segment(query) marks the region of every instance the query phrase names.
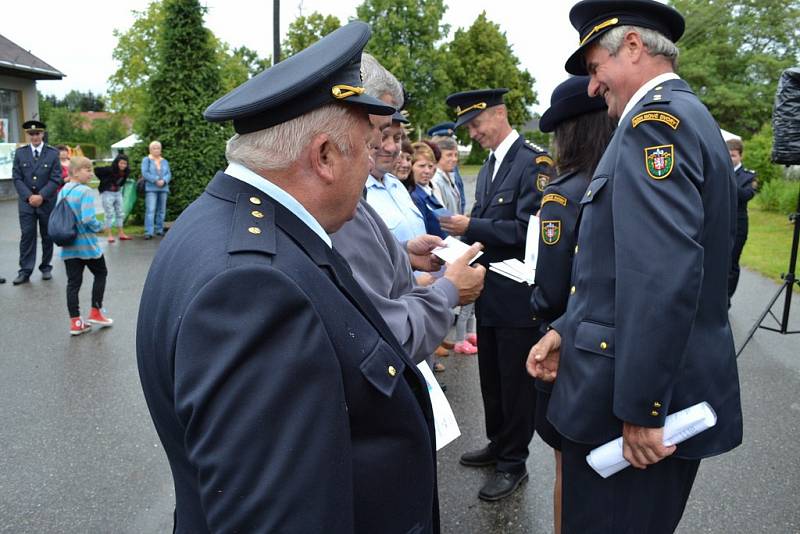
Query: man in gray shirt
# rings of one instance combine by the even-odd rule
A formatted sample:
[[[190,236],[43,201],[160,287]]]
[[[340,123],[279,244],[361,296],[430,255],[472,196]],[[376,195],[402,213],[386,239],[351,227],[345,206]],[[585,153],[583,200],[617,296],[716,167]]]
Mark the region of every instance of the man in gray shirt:
[[[482,248],[478,243],[459,260],[449,265],[444,275],[429,286],[420,286],[415,283],[412,269],[427,271],[437,271],[441,265],[430,251],[443,242],[439,237],[428,235],[420,236],[402,244],[397,241],[376,212],[362,199],[357,206],[354,218],[331,236],[334,248],[349,262],[355,278],[365,291],[403,347],[416,363],[425,360],[443,340],[453,320],[452,307],[473,302],[482,291],[485,268],[481,266],[471,267],[466,262]],[[362,54],[363,83],[367,93],[397,107],[402,103],[402,88],[394,76],[386,70],[369,54]],[[376,133],[372,148],[376,151],[380,144],[382,130],[392,125],[390,117],[369,116]]]

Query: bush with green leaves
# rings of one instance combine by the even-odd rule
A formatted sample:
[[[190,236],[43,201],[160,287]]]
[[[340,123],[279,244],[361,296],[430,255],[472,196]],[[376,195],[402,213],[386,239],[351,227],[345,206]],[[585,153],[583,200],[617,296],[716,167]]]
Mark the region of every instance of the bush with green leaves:
[[[748,140],[744,142],[743,164],[747,168],[756,172],[757,178],[760,184],[765,184],[774,180],[781,179],[784,175],[784,167],[771,163],[771,156],[773,141],[773,130],[770,122],[768,120],[759,131]]]
[[[778,179],[765,183],[760,189],[754,200],[755,205],[761,209],[783,213],[788,213],[793,212],[797,209],[798,195],[800,192],[800,181],[796,180],[782,179]]]

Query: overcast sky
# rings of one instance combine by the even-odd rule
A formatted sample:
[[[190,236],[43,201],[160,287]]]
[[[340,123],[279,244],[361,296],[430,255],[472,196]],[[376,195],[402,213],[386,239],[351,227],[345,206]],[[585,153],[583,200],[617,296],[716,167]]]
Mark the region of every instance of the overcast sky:
[[[132,10],[144,10],[150,0],[73,0],[69,2],[49,0],[41,0],[32,4],[17,0],[4,2],[0,33],[67,75],[62,81],[38,81],[39,90],[46,94],[62,96],[73,89],[105,94],[107,78],[118,68],[110,55],[117,41],[111,33],[115,29],[125,30],[134,20]],[[482,10],[486,10],[489,19],[499,24],[521,63],[534,77],[539,103],[534,109],[540,112],[546,110],[553,87],[568,77],[562,66],[577,44],[577,34],[569,23],[568,13],[575,0],[554,0],[530,2],[499,0],[480,2],[473,0],[445,1],[448,6],[444,22],[451,25],[451,34],[459,27],[468,28]],[[244,45],[255,50],[262,56],[272,55],[272,1],[218,0],[200,1],[207,6],[206,25],[220,38],[234,47]],[[323,1],[319,0],[281,1],[281,29],[283,38],[289,23],[302,13],[306,15],[316,11],[337,16],[343,23],[355,16],[360,0]]]

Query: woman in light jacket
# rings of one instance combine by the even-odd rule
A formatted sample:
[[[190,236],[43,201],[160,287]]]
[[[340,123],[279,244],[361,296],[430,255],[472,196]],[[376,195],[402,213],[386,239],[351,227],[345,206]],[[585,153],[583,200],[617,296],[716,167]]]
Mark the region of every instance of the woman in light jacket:
[[[145,180],[145,239],[151,239],[154,233],[160,236],[164,234],[164,225],[167,197],[169,193],[169,183],[171,179],[171,173],[168,161],[161,156],[162,145],[157,141],[152,141],[149,145],[149,155],[142,159],[141,169],[142,175]]]

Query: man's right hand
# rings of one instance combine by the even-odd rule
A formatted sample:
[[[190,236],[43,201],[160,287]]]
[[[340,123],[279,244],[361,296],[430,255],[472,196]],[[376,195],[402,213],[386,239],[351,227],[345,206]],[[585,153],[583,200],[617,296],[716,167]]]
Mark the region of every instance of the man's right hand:
[[[36,208],[42,205],[43,201],[44,200],[42,196],[37,194],[33,194],[28,197],[28,201],[29,205],[35,208]]]
[[[453,262],[448,264],[445,273],[444,277],[451,281],[457,289],[459,294],[459,304],[464,305],[474,302],[480,294],[483,288],[486,269],[481,265],[477,264],[473,267],[468,263],[475,255],[483,249],[483,245],[476,242],[460,257]]]
[[[549,330],[530,350],[526,365],[527,370],[530,375],[546,382],[551,382],[555,381],[557,374],[560,356],[561,336],[556,330]]]

